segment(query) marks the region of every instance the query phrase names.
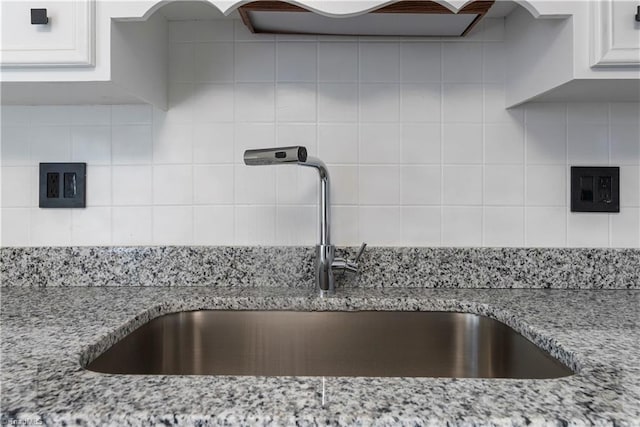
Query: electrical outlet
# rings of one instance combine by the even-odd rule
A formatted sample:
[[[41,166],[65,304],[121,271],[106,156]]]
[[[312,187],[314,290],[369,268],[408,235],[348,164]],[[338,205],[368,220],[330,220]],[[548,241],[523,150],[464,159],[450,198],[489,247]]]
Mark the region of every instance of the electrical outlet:
[[[571,212],[620,212],[619,186],[619,167],[571,167]]]
[[[44,208],[84,208],[86,204],[86,163],[40,163],[39,198],[39,207]]]

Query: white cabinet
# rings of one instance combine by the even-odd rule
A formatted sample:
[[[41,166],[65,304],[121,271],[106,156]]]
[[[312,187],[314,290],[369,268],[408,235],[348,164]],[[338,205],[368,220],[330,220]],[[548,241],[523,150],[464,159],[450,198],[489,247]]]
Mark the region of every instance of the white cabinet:
[[[601,0],[592,2],[591,7],[591,65],[595,67],[608,66],[640,66],[640,23],[635,19],[639,3],[635,1],[623,0]]]
[[[5,0],[0,3],[0,29],[1,35],[0,64],[4,67],[85,67],[94,65],[95,37],[95,0],[37,1],[27,1]],[[49,20],[47,24],[31,24],[31,9],[46,9]]]

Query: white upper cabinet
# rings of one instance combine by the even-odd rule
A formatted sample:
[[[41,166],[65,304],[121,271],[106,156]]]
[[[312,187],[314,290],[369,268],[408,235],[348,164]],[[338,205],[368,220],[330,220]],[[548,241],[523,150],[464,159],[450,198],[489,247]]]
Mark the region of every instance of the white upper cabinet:
[[[2,40],[0,52],[0,65],[7,67],[12,66],[27,67],[82,67],[94,65],[95,38],[95,0],[41,1],[3,1],[0,8],[0,40]]]
[[[592,66],[596,67],[605,66],[640,66],[640,9],[640,5],[637,1],[621,0],[600,0],[591,3]]]
[[[163,109],[167,107],[168,43],[168,20],[218,20],[237,20],[244,16],[249,28],[272,16],[250,8],[248,0],[0,0],[1,25],[0,68],[1,104],[50,104],[149,103]],[[493,5],[494,9],[510,10],[504,13],[506,57],[506,106],[510,107],[534,100],[555,101],[640,101],[640,23],[636,22],[638,0],[497,0],[511,5]],[[414,1],[390,0],[288,0],[287,12],[293,10],[295,15],[276,23],[289,25],[291,19],[309,19],[310,11],[320,16],[311,16],[319,26],[312,33],[324,33],[323,25],[334,25],[342,17],[341,24],[376,18],[375,30],[389,24],[397,35],[397,25],[405,25],[396,12],[419,14]],[[427,8],[439,35],[452,29],[442,23],[449,17],[476,19],[473,15],[462,17],[487,1],[449,0],[418,3],[421,9]],[[47,8],[48,24],[31,24],[31,9]],[[337,34],[346,33],[356,36],[364,34],[356,29],[341,27]],[[271,4],[282,11],[283,5],[265,1],[260,7]],[[468,22],[456,34],[464,33],[470,26]],[[404,17],[413,20],[416,16]]]

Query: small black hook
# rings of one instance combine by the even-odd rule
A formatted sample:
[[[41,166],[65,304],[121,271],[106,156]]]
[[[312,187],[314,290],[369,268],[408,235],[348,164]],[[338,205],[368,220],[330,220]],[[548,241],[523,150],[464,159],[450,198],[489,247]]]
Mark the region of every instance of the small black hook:
[[[47,15],[47,9],[41,8],[43,9],[31,9],[31,24],[34,25],[45,25],[49,23],[49,19]]]
[[[638,6],[637,9],[637,15],[636,13],[635,18],[636,22],[640,22],[640,6]]]

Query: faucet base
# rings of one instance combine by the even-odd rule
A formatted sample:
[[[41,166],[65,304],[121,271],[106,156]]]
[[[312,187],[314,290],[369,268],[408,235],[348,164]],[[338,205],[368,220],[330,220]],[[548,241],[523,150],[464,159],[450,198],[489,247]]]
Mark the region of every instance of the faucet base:
[[[335,281],[332,266],[335,255],[335,245],[325,245],[321,244],[316,246],[316,257],[315,261],[316,273],[316,279],[317,287],[321,294],[331,294],[335,293]]]

